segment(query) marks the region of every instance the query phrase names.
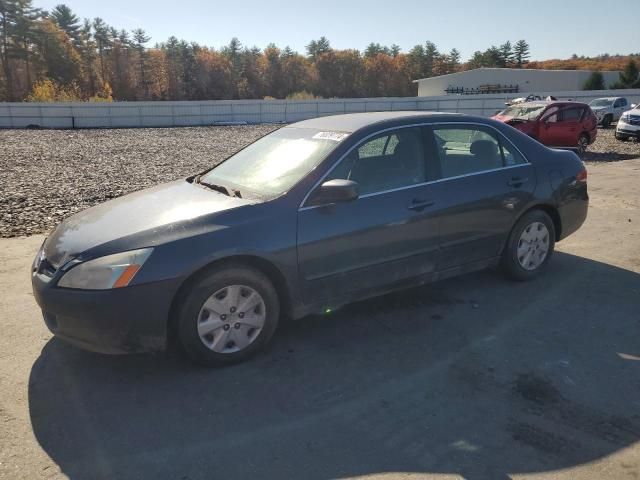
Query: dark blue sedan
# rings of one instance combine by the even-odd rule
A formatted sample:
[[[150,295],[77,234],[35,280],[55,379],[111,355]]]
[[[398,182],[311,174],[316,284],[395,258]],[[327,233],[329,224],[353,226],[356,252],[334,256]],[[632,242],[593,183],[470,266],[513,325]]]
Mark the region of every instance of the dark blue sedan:
[[[175,340],[193,360],[209,366],[241,361],[263,347],[273,335],[281,317],[296,318],[335,309],[347,303],[406,287],[499,265],[512,279],[527,280],[539,275],[550,261],[555,243],[576,231],[587,217],[587,172],[575,153],[549,149],[509,126],[492,120],[464,115],[415,112],[385,112],[324,117],[292,124],[263,137],[215,167],[198,175],[134,193],[89,209],[65,220],[45,241],[33,264],[32,287],[48,327],[56,336],[87,349],[110,354],[160,350]]]

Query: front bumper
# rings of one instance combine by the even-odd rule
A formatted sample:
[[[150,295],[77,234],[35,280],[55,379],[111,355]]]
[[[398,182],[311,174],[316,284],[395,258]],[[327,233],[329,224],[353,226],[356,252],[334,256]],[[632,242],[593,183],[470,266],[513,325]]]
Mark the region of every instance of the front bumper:
[[[162,350],[166,347],[168,319],[172,301],[180,283],[178,279],[164,281],[108,290],[77,290],[54,287],[52,280],[41,274],[32,274],[32,285],[35,298],[42,311],[45,322],[50,331],[59,338],[84,349],[101,353],[115,354],[136,353]]]
[[[627,123],[620,119],[618,122],[616,129],[616,136],[621,137],[633,137],[640,138],[640,125],[636,125]]]

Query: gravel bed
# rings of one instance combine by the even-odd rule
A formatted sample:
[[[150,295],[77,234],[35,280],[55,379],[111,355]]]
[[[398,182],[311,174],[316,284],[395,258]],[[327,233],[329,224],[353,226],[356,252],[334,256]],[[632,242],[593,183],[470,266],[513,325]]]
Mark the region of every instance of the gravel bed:
[[[624,142],[615,139],[615,126],[607,129],[599,128],[596,140],[588,149],[584,158],[585,162],[607,162],[634,159],[640,158],[640,142],[633,139]]]
[[[0,237],[12,237],[47,232],[65,218],[88,207],[130,192],[197,173],[215,164],[247,144],[278,127],[274,125],[253,126],[203,127],[189,128],[89,130],[0,130],[0,169],[2,176],[0,187]],[[590,147],[585,161],[617,161],[640,157],[640,143],[634,141],[622,142],[615,140],[613,129],[600,130],[595,144]]]
[[[251,126],[197,127],[191,128],[87,130],[0,130],[0,169],[2,176],[0,187],[0,237],[11,237],[48,232],[65,218],[77,212],[110,199],[147,187],[188,176],[209,168],[244,146],[278,127],[274,125]]]

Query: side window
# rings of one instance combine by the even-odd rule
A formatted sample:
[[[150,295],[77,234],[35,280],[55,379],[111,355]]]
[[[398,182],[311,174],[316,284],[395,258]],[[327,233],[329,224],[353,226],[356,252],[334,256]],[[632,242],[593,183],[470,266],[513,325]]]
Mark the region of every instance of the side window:
[[[527,163],[525,159],[511,144],[506,144],[508,143],[502,140],[501,144],[504,161],[505,166],[512,166]]]
[[[621,100],[620,98],[620,106],[622,107],[626,107],[628,104],[628,102],[626,98],[622,98]]]
[[[622,106],[622,99],[617,99],[614,104],[614,108],[617,108]]]
[[[555,123],[559,121],[558,118],[558,107],[551,107],[545,111],[542,116],[543,120],[549,123]]]
[[[440,163],[441,178],[450,178],[525,163],[526,161],[513,146],[504,141],[500,141],[497,135],[490,131],[481,127],[448,127],[434,127],[434,135]]]
[[[562,122],[576,122],[580,120],[582,116],[583,110],[582,108],[569,108],[562,111]]]
[[[411,127],[396,130],[379,135],[367,141],[354,150],[341,161],[324,180],[347,179],[357,182],[359,186],[360,195],[364,195],[426,182],[426,171],[423,136],[421,128]]]

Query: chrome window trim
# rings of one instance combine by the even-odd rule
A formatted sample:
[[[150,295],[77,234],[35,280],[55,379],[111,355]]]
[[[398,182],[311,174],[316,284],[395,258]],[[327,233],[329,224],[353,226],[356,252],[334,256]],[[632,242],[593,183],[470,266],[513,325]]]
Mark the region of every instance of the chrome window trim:
[[[466,126],[479,126],[488,128],[492,130],[500,137],[507,141],[520,155],[525,161],[525,163],[488,170],[452,177],[443,178],[397,188],[366,194],[357,198],[367,198],[378,195],[404,190],[431,184],[494,172],[531,165],[530,161],[514,143],[494,126],[488,124],[477,122],[424,122],[412,124],[390,127],[377,131],[368,135],[362,139],[341,156],[313,186],[307,193],[299,205],[298,212],[327,206],[332,204],[327,204],[307,206],[303,206],[310,195],[323,181],[352,151],[360,146],[369,139],[373,137],[389,131],[407,128],[424,127],[434,127],[443,125]]]

